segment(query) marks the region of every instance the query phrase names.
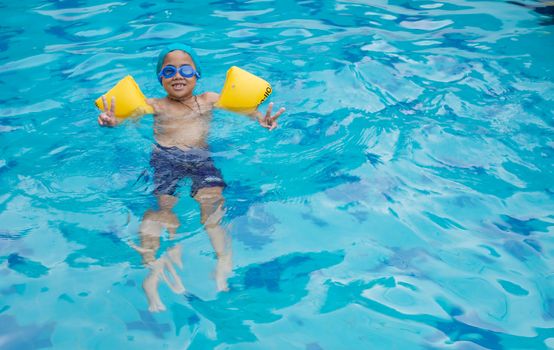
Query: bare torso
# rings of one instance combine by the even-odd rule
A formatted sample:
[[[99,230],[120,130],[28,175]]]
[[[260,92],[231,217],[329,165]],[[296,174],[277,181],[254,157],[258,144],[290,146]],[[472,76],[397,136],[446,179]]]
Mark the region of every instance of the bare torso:
[[[149,103],[154,107],[154,135],[157,143],[165,147],[177,147],[185,150],[192,148],[207,148],[207,138],[212,117],[213,103],[213,97],[207,94],[193,96],[189,99],[185,101],[178,101],[172,100],[167,97],[159,99],[149,99]]]

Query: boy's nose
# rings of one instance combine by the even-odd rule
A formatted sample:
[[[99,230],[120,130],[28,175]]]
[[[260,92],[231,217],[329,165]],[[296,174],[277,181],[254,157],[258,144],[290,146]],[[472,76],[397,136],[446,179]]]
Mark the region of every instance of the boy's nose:
[[[185,77],[180,74],[179,70],[178,69],[174,77],[175,78],[180,77],[182,79],[186,79]]]

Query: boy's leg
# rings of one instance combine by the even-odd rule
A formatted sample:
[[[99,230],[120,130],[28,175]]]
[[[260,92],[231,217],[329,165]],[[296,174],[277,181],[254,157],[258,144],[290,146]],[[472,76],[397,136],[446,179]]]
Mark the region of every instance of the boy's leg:
[[[183,292],[184,288],[180,279],[173,269],[172,263],[174,262],[179,266],[183,266],[177,261],[170,261],[173,260],[180,260],[180,249],[172,250],[172,256],[170,260],[164,256],[156,260],[156,254],[160,246],[160,237],[165,227],[169,233],[170,239],[173,239],[180,224],[179,220],[172,210],[177,201],[177,197],[170,195],[157,195],[158,209],[154,210],[150,209],[143,216],[139,230],[141,246],[134,248],[143,256],[143,262],[150,270],[142,285],[148,300],[150,312],[154,312],[165,311],[165,306],[158,295],[158,287],[160,278],[165,280],[174,292]],[[168,280],[164,270],[166,267],[171,275],[172,281]]]
[[[147,264],[155,260],[155,255],[160,246],[160,236],[164,228],[168,230],[171,239],[173,238],[180,223],[177,217],[171,210],[177,201],[176,196],[166,195],[157,195],[159,210],[154,210],[150,209],[143,216],[139,230],[141,245],[137,250],[142,254],[144,263]]]
[[[205,228],[215,252],[217,256],[217,263],[215,275],[218,290],[223,291],[228,291],[227,278],[232,269],[232,262],[231,245],[226,232],[221,226],[221,221],[224,214],[224,199],[222,195],[223,187],[207,187],[200,188],[194,196],[194,199],[199,203],[201,211],[201,221]]]

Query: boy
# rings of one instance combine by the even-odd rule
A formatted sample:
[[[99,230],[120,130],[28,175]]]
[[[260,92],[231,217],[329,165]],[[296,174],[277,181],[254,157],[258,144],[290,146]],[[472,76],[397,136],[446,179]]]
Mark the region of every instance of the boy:
[[[218,93],[208,92],[198,95],[193,94],[196,83],[201,76],[201,71],[195,51],[190,46],[182,44],[172,44],[162,50],[158,58],[157,69],[158,79],[167,93],[167,97],[156,99],[147,99],[147,103],[154,108],[154,134],[156,142],[153,148],[150,164],[154,169],[155,192],[158,203],[158,210],[150,210],[145,213],[140,227],[141,247],[136,247],[143,257],[144,263],[150,266],[153,270],[143,284],[152,311],[160,311],[165,309],[157,294],[157,283],[160,276],[170,284],[164,272],[164,266],[168,269],[176,283],[174,291],[179,292],[185,291],[177,277],[173,272],[171,261],[180,264],[180,251],[173,250],[170,257],[156,260],[155,255],[160,245],[160,234],[165,227],[173,237],[180,223],[172,210],[177,200],[174,194],[181,179],[188,177],[192,179],[191,196],[200,204],[201,220],[217,255],[217,265],[215,275],[218,290],[227,291],[227,277],[231,271],[231,253],[225,231],[220,225],[224,212],[223,208],[224,200],[222,193],[225,183],[219,170],[215,167],[208,150],[207,139],[211,118],[211,112],[219,98]],[[277,118],[285,111],[284,107],[272,115],[273,104],[271,102],[264,116],[257,110],[249,116],[257,119],[262,127],[272,130],[277,127]],[[114,114],[116,101],[112,99],[110,109],[99,115],[98,120],[99,125],[113,127],[119,123]],[[103,97],[104,106],[108,106],[106,99]]]

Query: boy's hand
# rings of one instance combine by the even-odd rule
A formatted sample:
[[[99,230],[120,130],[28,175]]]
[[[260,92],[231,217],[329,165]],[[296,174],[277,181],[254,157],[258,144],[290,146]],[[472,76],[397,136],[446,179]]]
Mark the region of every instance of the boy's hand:
[[[281,108],[273,115],[271,115],[273,107],[273,102],[271,102],[268,107],[266,114],[263,116],[260,114],[257,119],[261,126],[270,130],[270,131],[276,128],[278,124],[277,123],[277,119],[285,110],[285,108]]]
[[[108,105],[105,96],[102,96],[102,100],[104,107],[104,112],[101,113],[98,118],[98,124],[101,126],[107,126],[112,127],[117,125],[118,124],[117,119],[115,116],[115,97],[112,97],[111,101],[111,105],[109,109],[107,107]]]

